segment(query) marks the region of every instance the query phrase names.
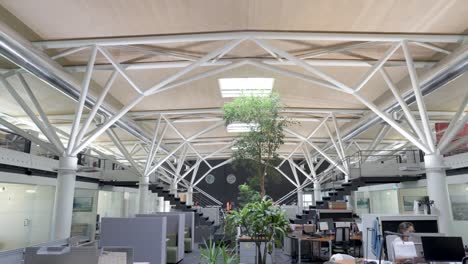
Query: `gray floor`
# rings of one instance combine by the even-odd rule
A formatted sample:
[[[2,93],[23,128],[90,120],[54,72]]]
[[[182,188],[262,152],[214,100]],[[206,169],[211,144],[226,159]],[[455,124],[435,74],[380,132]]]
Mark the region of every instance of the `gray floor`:
[[[185,253],[185,255],[184,259],[180,262],[178,263],[183,264],[195,264],[200,263],[200,259],[201,253],[198,247],[196,247],[194,251],[190,253]],[[275,263],[278,264],[285,264],[296,263],[294,262],[296,261],[292,262],[290,256],[287,255],[282,252],[282,250],[276,250],[275,253]],[[254,260],[253,259],[251,263],[242,263],[245,264],[254,264]],[[312,263],[310,262],[302,261],[302,263]],[[321,262],[313,262],[316,263],[323,263]]]

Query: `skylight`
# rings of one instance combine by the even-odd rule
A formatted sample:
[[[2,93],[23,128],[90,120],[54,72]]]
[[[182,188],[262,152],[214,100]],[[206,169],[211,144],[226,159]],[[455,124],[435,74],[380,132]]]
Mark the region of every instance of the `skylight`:
[[[271,94],[273,86],[274,80],[273,78],[222,78],[218,80],[222,97],[225,98],[229,97],[250,96],[265,96]]]
[[[236,133],[249,132],[253,130],[257,130],[258,126],[258,124],[252,123],[232,123],[227,126],[227,132],[230,133]]]

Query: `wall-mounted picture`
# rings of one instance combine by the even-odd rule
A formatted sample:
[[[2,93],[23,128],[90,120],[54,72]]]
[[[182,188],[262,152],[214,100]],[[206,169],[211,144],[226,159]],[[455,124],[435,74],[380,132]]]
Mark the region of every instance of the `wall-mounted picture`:
[[[403,200],[404,212],[412,212],[413,210],[414,205],[414,201],[423,201],[425,196],[403,196]],[[420,212],[421,211],[424,209],[420,208]]]
[[[93,208],[93,197],[75,197],[73,203],[73,212],[92,212]]]
[[[464,195],[451,195],[450,197],[453,215],[453,219],[457,221],[467,221],[468,219],[468,196]]]
[[[369,210],[370,206],[369,205],[369,198],[359,198],[358,200],[357,198],[356,204],[358,209],[365,209]]]

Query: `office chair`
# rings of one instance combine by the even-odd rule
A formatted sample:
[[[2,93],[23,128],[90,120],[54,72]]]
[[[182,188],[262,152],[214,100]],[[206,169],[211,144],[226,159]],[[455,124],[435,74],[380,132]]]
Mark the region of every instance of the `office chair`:
[[[335,238],[334,243],[332,248],[332,252],[333,254],[337,253],[341,253],[348,254],[348,252],[350,248],[350,228],[348,227],[337,227],[335,231]]]

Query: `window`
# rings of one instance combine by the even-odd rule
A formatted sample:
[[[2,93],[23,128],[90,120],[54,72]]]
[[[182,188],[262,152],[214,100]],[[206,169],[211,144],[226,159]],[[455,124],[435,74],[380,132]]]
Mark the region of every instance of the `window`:
[[[309,194],[311,193],[307,194],[303,194],[303,207],[308,207],[313,205],[313,194]]]

